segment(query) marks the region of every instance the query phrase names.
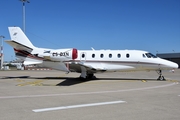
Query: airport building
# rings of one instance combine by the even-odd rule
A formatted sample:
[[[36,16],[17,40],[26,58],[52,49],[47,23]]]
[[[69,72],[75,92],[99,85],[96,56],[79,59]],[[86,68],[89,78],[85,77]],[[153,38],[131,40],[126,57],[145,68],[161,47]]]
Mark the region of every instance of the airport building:
[[[180,69],[180,53],[162,53],[160,54],[156,54],[156,56],[157,56],[164,59],[169,60],[178,64]]]

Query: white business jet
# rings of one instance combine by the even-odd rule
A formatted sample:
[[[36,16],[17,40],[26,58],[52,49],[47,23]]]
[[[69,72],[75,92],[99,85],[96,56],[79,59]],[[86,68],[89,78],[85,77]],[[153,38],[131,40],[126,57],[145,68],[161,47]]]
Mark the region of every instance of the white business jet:
[[[95,49],[89,50],[78,50],[74,48],[58,49],[39,48],[34,46],[23,32],[19,27],[9,27],[9,29],[11,40],[6,40],[5,42],[12,46],[14,49],[16,56],[20,59],[24,61],[23,64],[25,65],[38,64],[45,67],[49,67],[58,70],[68,72],[76,72],[81,73],[80,77],[84,79],[89,79],[93,78],[95,73],[114,72],[119,72],[142,71],[157,71],[159,75],[158,80],[165,80],[165,79],[162,74],[162,70],[173,70],[177,68],[178,68],[178,64],[175,63],[170,61],[159,58],[152,54],[148,52],[139,50],[93,50]]]

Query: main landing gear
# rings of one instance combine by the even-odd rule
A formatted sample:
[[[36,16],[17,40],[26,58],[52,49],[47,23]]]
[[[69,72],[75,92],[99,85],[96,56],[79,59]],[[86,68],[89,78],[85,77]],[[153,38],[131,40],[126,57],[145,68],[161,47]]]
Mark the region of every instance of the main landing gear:
[[[160,70],[156,72],[160,75],[159,76],[157,80],[163,81],[167,80],[163,77],[165,76],[162,76],[162,71]]]
[[[87,69],[83,66],[81,66],[81,72],[80,79],[84,81],[89,80],[96,79],[96,78],[93,73],[91,73],[87,72]]]
[[[86,74],[86,76],[83,76],[81,73],[80,78],[80,79],[84,81],[89,80],[95,79],[97,78],[93,75],[95,74]]]

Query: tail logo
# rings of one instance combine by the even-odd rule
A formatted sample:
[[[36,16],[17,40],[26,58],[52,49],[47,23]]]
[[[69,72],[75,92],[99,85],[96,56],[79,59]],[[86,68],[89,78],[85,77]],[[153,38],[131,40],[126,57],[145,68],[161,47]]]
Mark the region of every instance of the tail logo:
[[[44,53],[50,53],[50,51],[44,51]]]
[[[18,34],[16,33],[13,34],[14,36]]]

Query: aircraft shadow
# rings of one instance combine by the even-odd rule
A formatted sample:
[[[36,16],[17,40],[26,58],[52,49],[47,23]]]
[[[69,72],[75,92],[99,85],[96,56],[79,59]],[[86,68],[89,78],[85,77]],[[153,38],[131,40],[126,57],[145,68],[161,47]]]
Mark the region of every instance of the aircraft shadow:
[[[155,79],[151,79],[143,78],[145,79],[141,78],[142,79],[136,78],[95,78],[87,80],[83,80],[78,77],[77,78],[71,77],[38,77],[22,76],[18,76],[14,77],[5,77],[0,79],[13,79],[17,78],[30,79],[44,79],[48,80],[46,79],[53,80],[59,80],[64,79],[63,81],[55,85],[58,86],[70,86],[83,83],[91,81],[104,80],[110,80],[108,81],[113,80],[119,80],[119,81],[123,80],[132,81],[132,80],[136,81],[140,81],[144,80],[149,81],[158,81]]]
[[[146,80],[157,81],[157,79],[153,79],[141,78],[98,78],[95,80],[130,80],[139,81]]]
[[[122,81],[120,80],[134,81],[144,81],[142,80],[151,81],[158,81],[155,79],[140,79],[136,78],[138,79],[134,78],[133,79],[131,78],[96,78],[88,80],[82,80],[79,78],[68,78],[66,79],[62,82],[61,82],[55,86],[69,86],[78,84],[87,82],[91,81],[106,80],[110,80],[108,81],[113,80],[117,80]]]
[[[91,80],[82,80],[79,78],[68,78],[56,85],[57,86],[69,86],[78,84],[90,81]]]
[[[89,81],[90,80],[81,80],[80,78],[70,77],[37,77],[23,76],[14,76],[16,77],[12,76],[14,77],[8,76],[9,77],[5,76],[0,79],[19,79],[17,78],[24,79],[37,79],[52,80],[61,80],[61,79],[65,80],[55,85],[58,86],[69,86],[73,85],[78,84]]]
[[[3,77],[0,79],[8,79],[21,78],[30,78],[30,76],[19,76],[13,77],[7,76],[9,77],[5,76],[7,77]]]

